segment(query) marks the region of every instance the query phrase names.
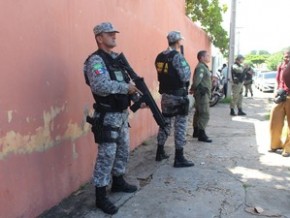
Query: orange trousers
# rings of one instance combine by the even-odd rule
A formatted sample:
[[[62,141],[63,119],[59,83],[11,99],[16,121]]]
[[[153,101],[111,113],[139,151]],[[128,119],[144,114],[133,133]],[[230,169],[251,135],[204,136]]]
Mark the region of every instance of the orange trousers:
[[[290,153],[290,134],[289,136],[290,130],[290,96],[287,96],[287,97],[286,101],[279,104],[275,104],[273,108],[272,109],[270,119],[270,133],[271,149],[283,149],[283,153]],[[282,142],[281,137],[282,131],[284,124],[285,116],[287,120],[288,129],[287,134],[287,136],[285,142]]]

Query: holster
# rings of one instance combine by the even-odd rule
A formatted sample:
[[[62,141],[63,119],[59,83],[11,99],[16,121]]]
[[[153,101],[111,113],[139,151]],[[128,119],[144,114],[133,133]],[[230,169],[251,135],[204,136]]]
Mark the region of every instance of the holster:
[[[181,105],[179,111],[179,115],[186,115],[184,116],[188,115],[189,111],[189,99],[188,97],[184,97],[183,101],[184,99],[184,101]]]
[[[196,90],[196,92],[197,92],[201,95],[199,96],[203,96],[208,93],[209,94],[210,93],[208,89],[209,88],[204,87],[200,85],[199,85]]]
[[[112,142],[116,142],[117,139],[113,138],[111,132],[113,131],[117,131],[120,129],[118,128],[109,126],[105,126],[103,125],[103,121],[104,119],[102,115],[99,117],[91,117],[87,116],[86,121],[92,125],[91,130],[93,132],[94,136],[95,143],[101,143]]]

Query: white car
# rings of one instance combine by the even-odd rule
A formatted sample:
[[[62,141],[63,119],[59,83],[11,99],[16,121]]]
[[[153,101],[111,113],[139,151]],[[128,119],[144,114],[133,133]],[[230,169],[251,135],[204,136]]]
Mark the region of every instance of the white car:
[[[263,92],[270,91],[268,92],[273,92],[275,87],[277,71],[272,71],[268,72],[262,73],[262,75],[259,82],[259,86],[258,88]]]
[[[254,83],[256,88],[259,89],[260,89],[261,81],[264,73],[269,72],[267,71],[258,71],[254,79]]]

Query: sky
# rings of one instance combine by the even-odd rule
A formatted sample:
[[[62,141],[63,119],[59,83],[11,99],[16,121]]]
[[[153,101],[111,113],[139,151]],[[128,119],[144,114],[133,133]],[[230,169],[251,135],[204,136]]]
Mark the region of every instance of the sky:
[[[237,0],[236,17],[236,54],[239,53],[245,55],[249,53],[253,50],[265,50],[271,53],[279,51],[286,47],[290,46],[290,0]],[[220,0],[221,4],[228,4],[228,12],[224,16],[224,21],[223,25],[225,29],[229,31],[230,23],[231,5],[231,0]]]

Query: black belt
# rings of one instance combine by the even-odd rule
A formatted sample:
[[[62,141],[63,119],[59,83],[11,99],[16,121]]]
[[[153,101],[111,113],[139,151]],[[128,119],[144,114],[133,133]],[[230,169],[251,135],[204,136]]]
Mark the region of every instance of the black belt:
[[[94,108],[96,112],[102,113],[113,112],[122,113],[128,110],[126,109],[117,109],[113,108],[109,105],[94,103],[93,105],[93,109]]]
[[[163,92],[166,94],[168,94],[176,96],[187,96],[188,94],[187,90],[183,89],[180,89],[176,90],[168,90]]]

